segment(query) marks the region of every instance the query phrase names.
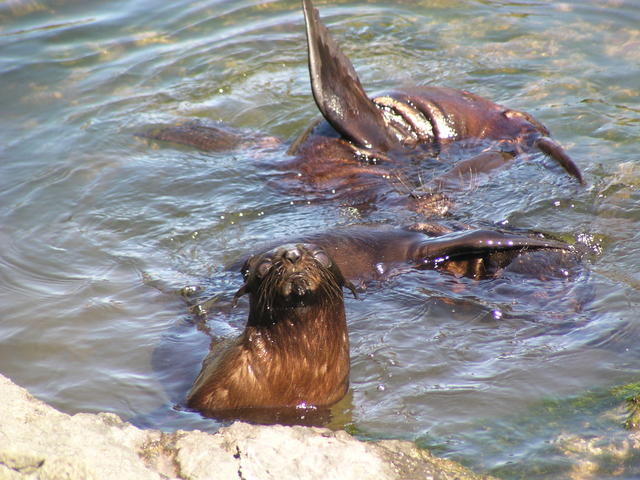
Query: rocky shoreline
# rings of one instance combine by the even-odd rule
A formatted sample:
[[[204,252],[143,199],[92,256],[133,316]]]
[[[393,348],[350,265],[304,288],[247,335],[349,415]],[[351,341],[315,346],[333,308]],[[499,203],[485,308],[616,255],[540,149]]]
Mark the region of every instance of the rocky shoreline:
[[[9,479],[156,479],[237,479],[241,480],[298,479],[382,480],[387,479],[480,480],[492,477],[478,475],[452,461],[436,457],[410,442],[393,440],[363,442],[342,431],[335,432],[328,429],[304,427],[258,426],[237,422],[213,434],[196,431],[179,431],[172,433],[140,429],[109,413],[68,415],[57,410],[34,397],[6,377],[0,375],[0,397],[3,411],[0,417],[0,480]]]

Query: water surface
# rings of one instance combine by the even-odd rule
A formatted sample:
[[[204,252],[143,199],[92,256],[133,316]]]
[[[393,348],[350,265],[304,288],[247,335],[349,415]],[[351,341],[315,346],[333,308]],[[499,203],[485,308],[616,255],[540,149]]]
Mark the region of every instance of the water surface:
[[[317,204],[268,186],[274,172],[255,165],[285,159],[287,146],[318,114],[310,93],[302,15],[298,1],[13,1],[0,3],[0,371],[42,399],[69,413],[108,411],[161,428],[196,428],[215,432],[220,424],[192,413],[172,410],[165,379],[157,370],[157,352],[192,350],[175,369],[197,369],[208,339],[194,328],[182,300],[169,290],[202,284],[228,301],[240,284],[241,276],[223,271],[223,266],[266,240],[363,222],[403,224],[421,219],[411,212],[356,208],[348,204]],[[581,459],[565,455],[562,461],[551,460],[565,428],[578,435],[618,436],[614,421],[594,433],[580,417],[554,428],[527,428],[522,421],[548,401],[571,398],[638,380],[640,214],[638,209],[640,178],[640,1],[426,1],[318,2],[322,17],[354,63],[369,93],[412,83],[449,86],[469,90],[516,109],[528,111],[544,122],[583,168],[589,185],[583,189],[541,156],[499,172],[458,197],[456,215],[465,222],[542,231],[590,247],[582,269],[571,280],[545,282],[519,277],[474,282],[430,272],[412,272],[368,289],[360,300],[346,299],[352,347],[351,396],[339,421],[365,438],[409,438],[477,468],[511,478],[559,478],[575,472]],[[217,153],[150,143],[133,135],[151,126],[194,119],[228,124],[283,140],[282,144]],[[230,335],[241,330],[247,312],[242,306],[213,312],[208,323],[217,334]]]

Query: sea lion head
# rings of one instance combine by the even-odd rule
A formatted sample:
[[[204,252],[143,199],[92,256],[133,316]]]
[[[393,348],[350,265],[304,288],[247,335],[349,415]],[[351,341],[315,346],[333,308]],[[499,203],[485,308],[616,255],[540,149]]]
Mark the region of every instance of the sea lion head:
[[[235,300],[246,293],[250,295],[252,306],[263,312],[271,312],[276,309],[310,306],[319,303],[342,302],[342,286],[346,287],[356,296],[355,287],[344,278],[338,267],[325,250],[317,245],[304,243],[282,245],[261,254],[252,256],[245,263],[242,270],[245,283],[235,295]]]

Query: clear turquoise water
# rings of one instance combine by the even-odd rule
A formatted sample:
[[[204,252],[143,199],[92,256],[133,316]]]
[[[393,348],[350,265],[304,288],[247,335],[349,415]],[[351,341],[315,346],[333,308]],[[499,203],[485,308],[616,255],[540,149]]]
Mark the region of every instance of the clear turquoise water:
[[[361,222],[407,223],[418,219],[409,212],[377,210],[362,212],[345,205],[314,205],[269,186],[273,171],[256,169],[256,162],[276,162],[285,156],[287,145],[317,114],[308,83],[302,16],[298,1],[12,1],[0,2],[0,371],[65,412],[109,411],[163,428],[217,429],[219,424],[190,413],[172,411],[165,379],[154,366],[154,352],[193,347],[192,358],[199,358],[208,339],[185,325],[190,318],[181,299],[145,284],[147,276],[169,289],[200,283],[227,298],[240,286],[240,276],[222,272],[222,266],[265,240]],[[411,438],[477,468],[512,478],[568,478],[581,459],[552,449],[563,431],[616,438],[615,422],[595,432],[578,416],[547,428],[524,428],[521,421],[550,399],[564,399],[638,380],[640,367],[638,347],[640,183],[640,1],[433,1],[321,2],[321,15],[353,61],[367,89],[372,93],[410,83],[441,85],[467,89],[511,107],[530,112],[547,125],[585,171],[589,186],[580,189],[541,157],[498,173],[458,198],[458,214],[462,220],[540,230],[593,245],[582,272],[569,283],[516,279],[476,282],[416,271],[368,289],[361,300],[347,299],[352,349],[352,398],[342,422],[365,437]],[[283,145],[215,154],[151,144],[132,135],[150,126],[194,118],[225,123],[283,139]],[[243,327],[243,307],[214,313],[209,322],[217,333],[232,334]]]

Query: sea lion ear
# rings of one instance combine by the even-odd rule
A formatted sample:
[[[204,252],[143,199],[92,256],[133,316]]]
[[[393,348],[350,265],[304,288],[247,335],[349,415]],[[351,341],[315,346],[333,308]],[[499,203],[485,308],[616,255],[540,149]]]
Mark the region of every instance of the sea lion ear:
[[[256,257],[255,255],[250,255],[244,262],[240,270],[241,273],[245,282],[247,281],[251,267]]]
[[[349,59],[344,55],[320,20],[318,12],[313,6],[311,0],[302,0],[305,19],[309,58],[309,70],[313,96],[319,109],[327,121],[344,137],[358,146],[365,148],[373,148],[385,151],[400,145],[383,114],[367,96]]]
[[[233,298],[232,305],[232,307],[236,307],[239,298],[247,293],[247,284],[245,283],[235,294]]]

